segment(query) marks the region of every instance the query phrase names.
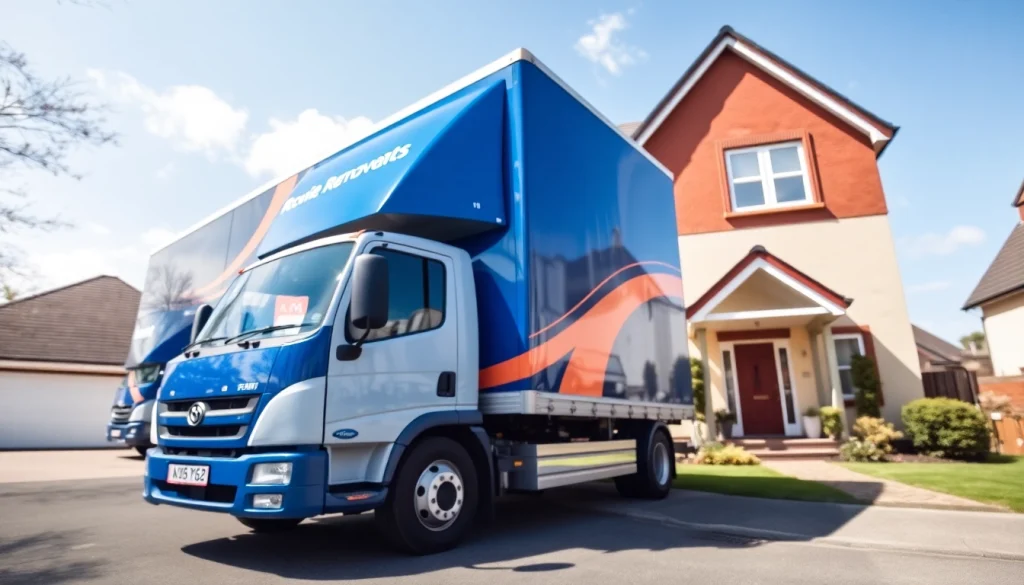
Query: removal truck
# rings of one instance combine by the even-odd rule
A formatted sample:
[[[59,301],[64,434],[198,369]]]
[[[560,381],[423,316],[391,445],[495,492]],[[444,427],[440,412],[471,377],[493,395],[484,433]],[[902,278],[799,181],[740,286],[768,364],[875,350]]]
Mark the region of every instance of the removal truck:
[[[489,518],[495,498],[508,491],[532,492],[610,477],[625,496],[664,498],[676,469],[668,424],[692,417],[693,409],[671,175],[525,50],[518,50],[383,121],[366,137],[279,183],[269,209],[274,218],[260,235],[256,261],[239,272],[215,305],[196,308],[189,346],[166,366],[151,429],[156,447],[147,454],[144,498],[151,503],[230,513],[255,532],[287,530],[314,515],[373,511],[376,521],[398,546],[418,554],[453,547],[475,519]]]

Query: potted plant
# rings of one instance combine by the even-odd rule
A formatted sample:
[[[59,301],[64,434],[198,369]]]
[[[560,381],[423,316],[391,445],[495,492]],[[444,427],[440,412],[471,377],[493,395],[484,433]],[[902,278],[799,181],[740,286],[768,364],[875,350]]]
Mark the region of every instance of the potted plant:
[[[818,407],[812,406],[805,410],[802,420],[806,436],[812,439],[816,439],[821,437],[822,425]]]
[[[736,417],[735,414],[725,409],[722,409],[715,411],[715,420],[721,431],[723,438],[728,439],[732,438],[733,427],[736,421]]]

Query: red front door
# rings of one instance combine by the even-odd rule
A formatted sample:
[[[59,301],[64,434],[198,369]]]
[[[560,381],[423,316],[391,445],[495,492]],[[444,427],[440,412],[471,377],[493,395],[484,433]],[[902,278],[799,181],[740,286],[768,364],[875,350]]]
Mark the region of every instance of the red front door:
[[[759,344],[741,344],[735,346],[738,390],[742,415],[742,428],[744,435],[784,435],[784,427],[773,343],[761,343]]]

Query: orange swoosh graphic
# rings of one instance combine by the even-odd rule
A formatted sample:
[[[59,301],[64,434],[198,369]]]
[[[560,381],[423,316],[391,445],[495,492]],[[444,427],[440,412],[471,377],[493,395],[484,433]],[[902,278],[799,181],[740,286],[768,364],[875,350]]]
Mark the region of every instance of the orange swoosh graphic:
[[[297,174],[276,185],[271,202],[266,212],[256,230],[243,248],[223,272],[212,281],[201,287],[190,292],[187,296],[202,297],[207,296],[210,292],[215,290],[227,280],[234,277],[243,266],[243,264],[255,250],[265,235],[280,209],[293,190],[297,181]]]
[[[569,316],[581,306],[601,288],[615,276],[633,267],[643,265],[660,265],[671,269],[677,272],[681,272],[678,267],[672,265],[661,261],[641,261],[624,266],[617,270],[604,279],[596,286],[581,300],[563,315],[546,326],[531,334],[528,338],[532,338],[539,335],[555,326]]]
[[[563,377],[559,393],[601,397],[607,365],[616,337],[627,319],[642,304],[659,297],[682,297],[682,282],[680,277],[666,274],[646,274],[628,280],[605,296],[575,322],[544,343],[518,356],[481,370],[479,385],[481,389],[490,388],[520,380],[548,368],[569,353],[573,353]]]

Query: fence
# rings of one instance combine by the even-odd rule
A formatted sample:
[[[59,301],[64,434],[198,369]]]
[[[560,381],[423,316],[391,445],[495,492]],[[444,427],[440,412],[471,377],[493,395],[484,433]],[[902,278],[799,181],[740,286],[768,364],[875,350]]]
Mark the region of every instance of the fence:
[[[962,368],[958,368],[944,371],[922,373],[922,379],[925,397],[931,398],[940,397],[952,398],[976,405],[979,386],[975,373]]]

